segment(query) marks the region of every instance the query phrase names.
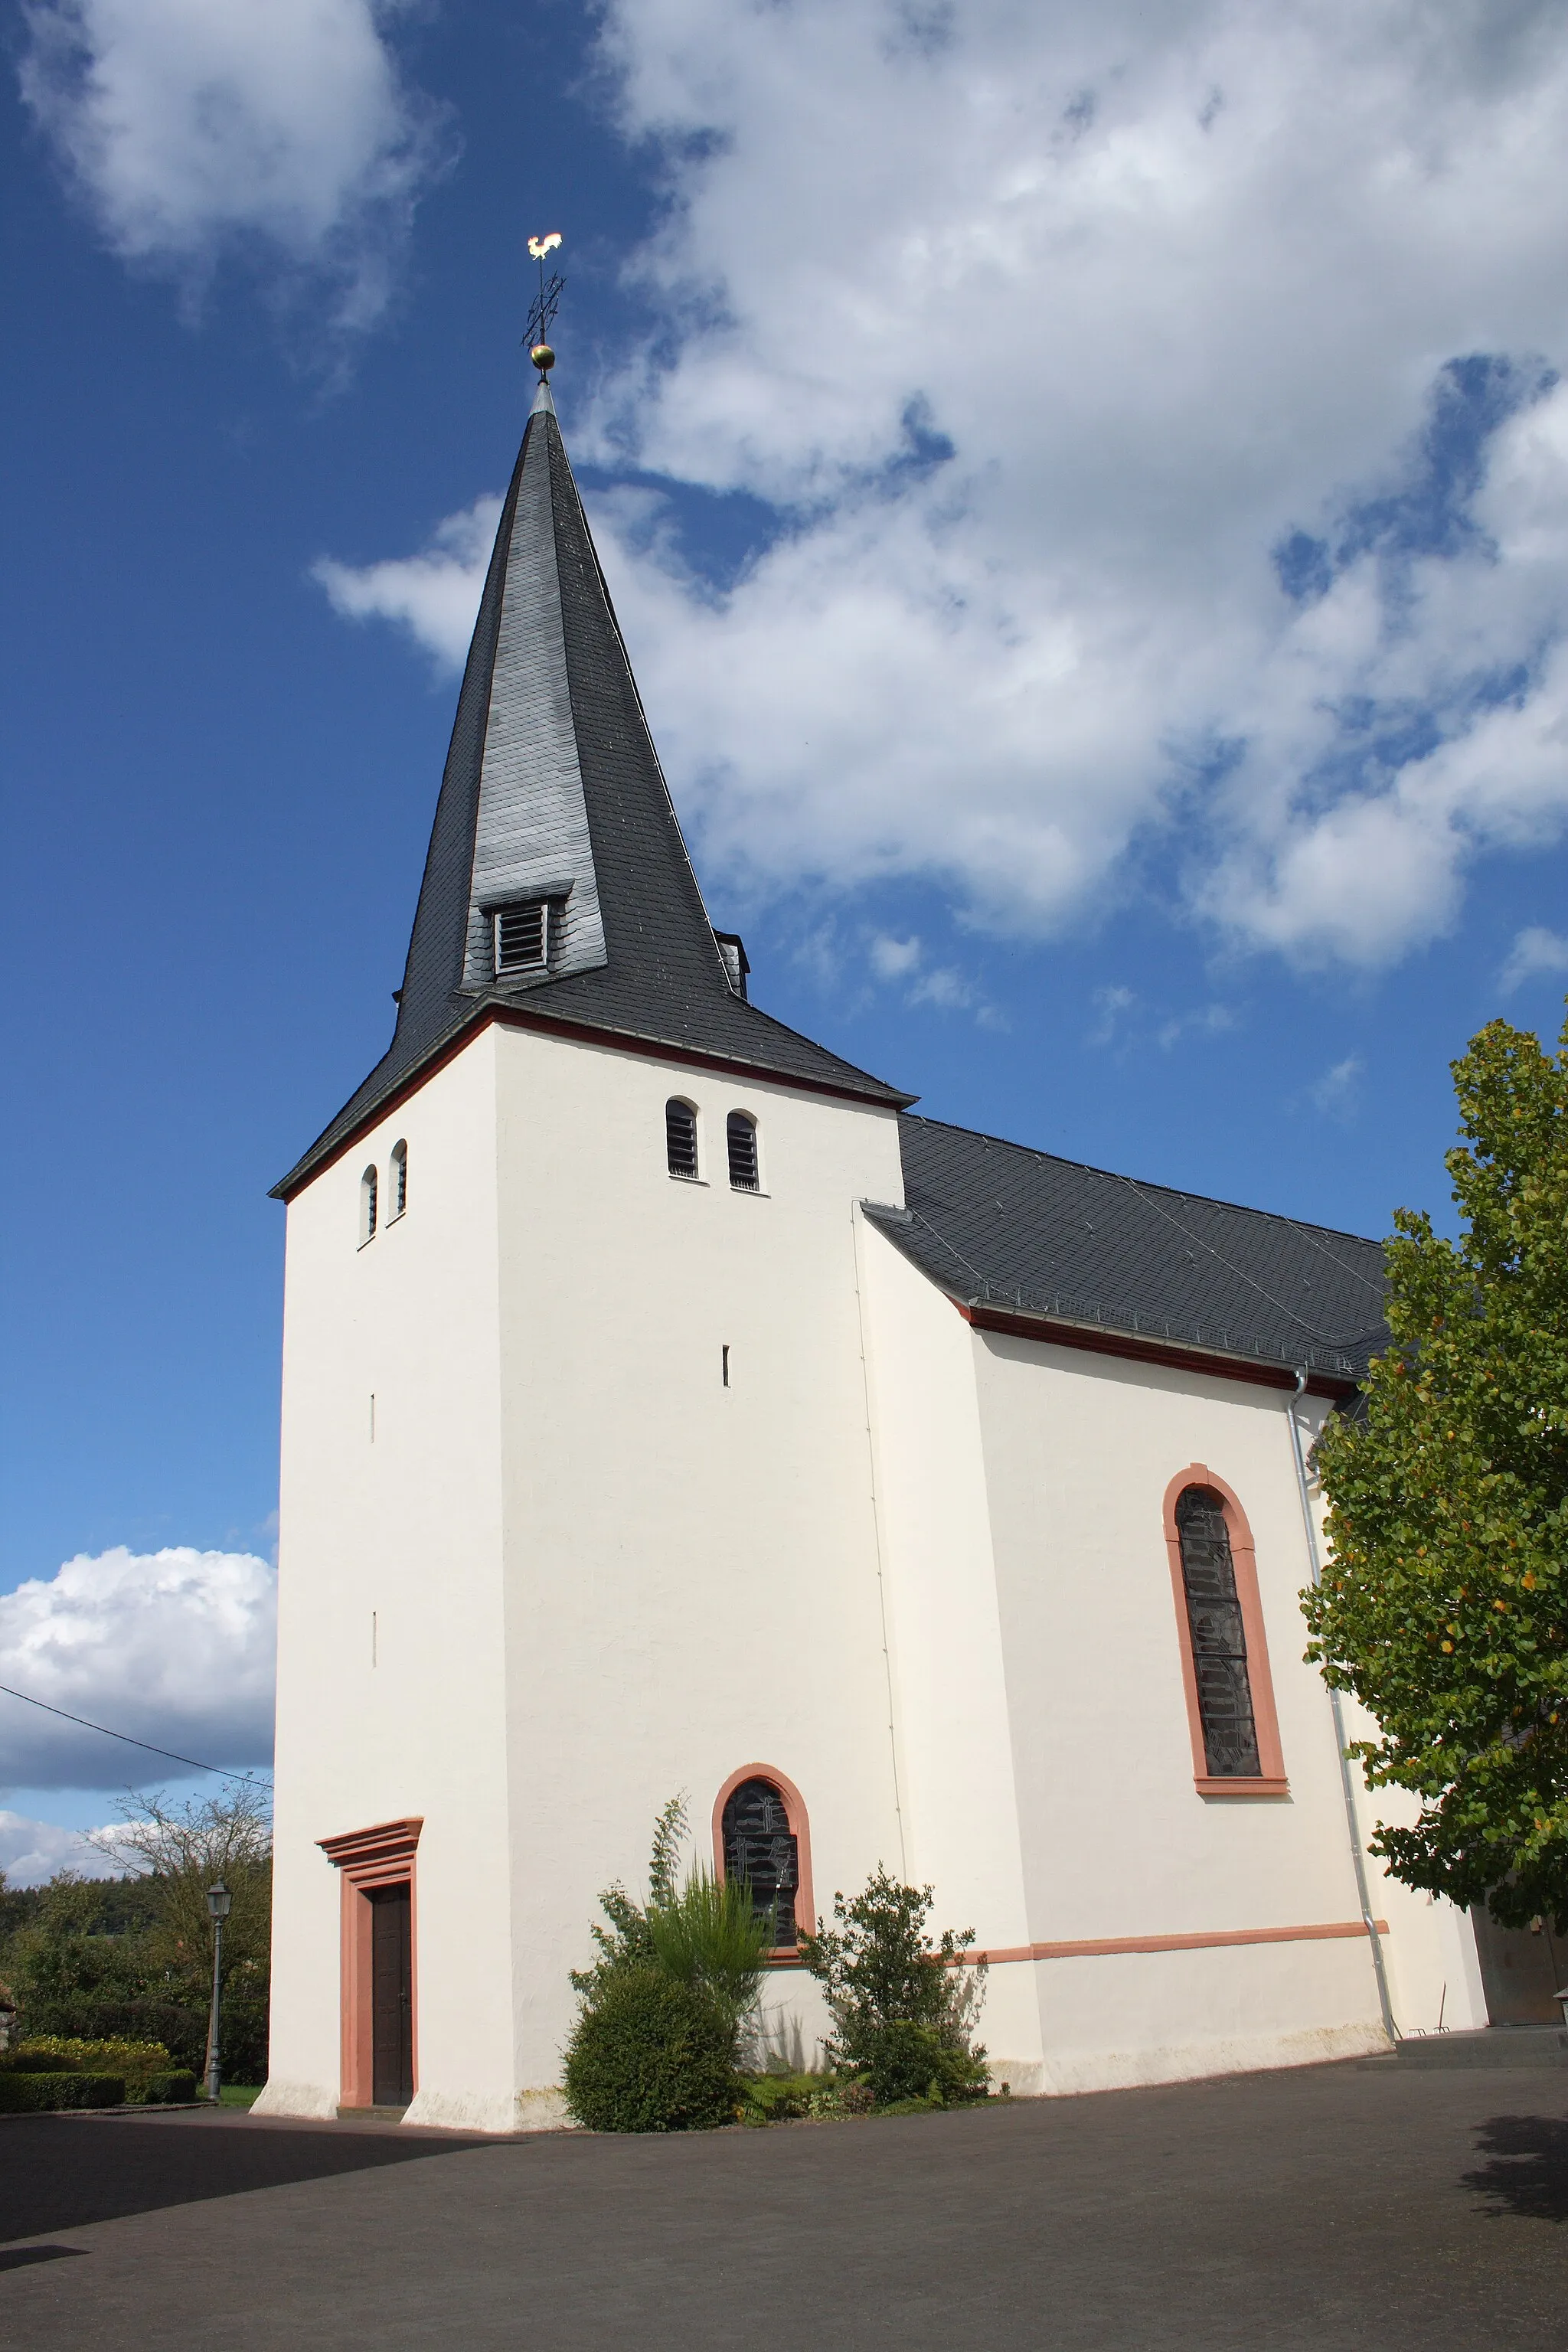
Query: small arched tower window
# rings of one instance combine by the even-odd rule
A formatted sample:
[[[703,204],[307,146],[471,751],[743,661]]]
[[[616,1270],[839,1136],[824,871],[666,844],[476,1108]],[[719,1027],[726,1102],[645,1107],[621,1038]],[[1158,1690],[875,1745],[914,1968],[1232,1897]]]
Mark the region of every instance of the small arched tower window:
[[[756,1121],[746,1112],[736,1110],[729,1113],[726,1127],[730,1181],[732,1188],[754,1192],[759,1190],[759,1170]]]
[[[363,1245],[374,1237],[377,1228],[378,1201],[378,1178],[376,1167],[373,1163],[363,1171],[360,1189],[360,1245]]]
[[[667,1163],[670,1176],[694,1181],[699,1175],[697,1112],[690,1103],[681,1098],[672,1097],[666,1102]]]
[[[1248,1665],[1246,1633],[1223,1498],[1210,1488],[1193,1486],[1183,1490],[1176,1507],[1185,1599],[1207,1773],[1213,1777],[1258,1776],[1261,1769]]]
[[[754,1911],[773,1916],[775,1951],[795,1951],[798,1943],[796,1907],[801,1887],[800,1842],[792,1823],[784,1792],[771,1780],[758,1776],[742,1779],[729,1790],[723,1801],[720,1822],[721,1864],[725,1882],[743,1882],[751,1889]]]
[[[393,1148],[390,1159],[392,1202],[389,1222],[395,1220],[405,1213],[407,1202],[407,1146],[405,1140],[399,1140]]]

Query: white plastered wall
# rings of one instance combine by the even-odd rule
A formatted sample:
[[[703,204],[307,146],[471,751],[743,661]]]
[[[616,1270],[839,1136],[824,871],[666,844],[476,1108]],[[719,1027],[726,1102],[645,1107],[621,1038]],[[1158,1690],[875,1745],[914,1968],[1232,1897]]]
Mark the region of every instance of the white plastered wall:
[[[1355,1922],[1359,1908],[1327,1693],[1301,1657],[1307,1636],[1297,1597],[1310,1573],[1283,1390],[978,1331],[973,1337],[1005,1637],[1032,1942],[1156,1937]],[[1077,2088],[1284,2063],[1384,2046],[1369,1945],[1354,1937],[1042,1961],[1036,1969],[1052,2086]],[[1289,1797],[1268,1801],[1197,1794],[1163,1508],[1172,1477],[1200,1463],[1237,1494],[1251,1528]]]
[[[1014,1948],[1030,1941],[1001,1621],[971,1334],[947,1297],[909,1265],[879,1231],[858,1218],[859,1272],[875,1436],[875,1465],[896,1703],[904,1834],[903,1875],[935,1890],[934,1927],[973,1928],[982,1948]],[[1005,1963],[989,1971],[983,2033],[997,2077],[1035,2088],[1044,2054],[1031,1969]]]
[[[280,1505],[277,1798],[271,2080],[258,2106],[271,2112],[331,2115],[340,2100],[340,1883],[318,1840],[411,1815],[425,1817],[416,1865],[417,2119],[510,2123],[514,2083],[509,1954],[493,1039],[483,1034],[294,1200],[288,1218]],[[358,1247],[362,1171],[378,1168],[381,1223],[374,1241]],[[396,1219],[389,1155],[399,1139],[408,1143],[408,1211]]]
[[[987,1948],[1158,1937],[1356,1921],[1359,1906],[1327,1693],[1302,1656],[1307,1636],[1297,1597],[1310,1570],[1286,1411],[1288,1391],[974,1330],[877,1230],[863,1228],[861,1247],[910,1876],[935,1883],[942,1923],[974,1926]],[[1075,2090],[1306,2061],[1385,2047],[1368,1943],[1356,1937],[1004,1962],[991,1969],[984,2032],[997,2069],[1021,2089]],[[1272,1680],[1290,1792],[1284,1801],[1197,1795],[1162,1510],[1168,1482],[1201,1461],[1240,1496],[1255,1538]],[[1447,2021],[1468,2022],[1479,1986],[1467,1922],[1392,1885],[1368,1864],[1396,2008],[1419,2024],[1447,1990]],[[1300,1408],[1309,1442],[1327,1407],[1310,1396]]]
[[[499,2129],[558,2118],[561,2050],[574,2013],[568,1969],[588,1962],[599,1891],[616,1878],[642,1886],[654,1813],[676,1791],[689,1793],[697,1858],[708,1859],[713,1798],[734,1771],[755,1763],[786,1775],[806,1802],[818,1905],[897,1853],[897,1812],[851,1208],[860,1194],[900,1195],[894,1115],[526,1031],[489,1028],[304,1192],[290,1208],[286,1318],[273,2077],[263,2101],[271,2112],[331,2113],[339,2087],[339,1885],[318,1839],[417,1813],[417,2093],[408,2120]],[[777,1970],[765,1995],[774,2047],[810,2060],[826,2023],[816,1990],[798,1970]],[[361,1171],[378,1165],[384,1219],[394,1204],[389,1153],[408,1142],[408,1213],[356,1248]],[[699,1107],[702,1181],[672,1181],[665,1164],[665,1101],[677,1093]],[[730,1188],[723,1122],[738,1108],[758,1120],[762,1192]]]
[[[898,1849],[867,1407],[855,1284],[852,1204],[859,1196],[902,1197],[896,1120],[891,1113],[516,1030],[498,1039],[500,1248],[515,2020],[521,2087],[552,2084],[573,2011],[567,1970],[586,1964],[599,1890],[614,1878],[642,1888],[654,1813],[670,1794],[688,1792],[698,1857],[710,1859],[710,1811],[721,1783],[747,1763],[774,1767],[805,1800],[818,1909]],[[769,1980],[776,2035],[809,2058],[824,2021],[813,1985],[793,1969]],[[700,1181],[671,1180],[665,1159],[665,1102],[675,1094],[699,1109]],[[725,1117],[736,1108],[757,1119],[762,1192],[732,1191],[725,1160]]]

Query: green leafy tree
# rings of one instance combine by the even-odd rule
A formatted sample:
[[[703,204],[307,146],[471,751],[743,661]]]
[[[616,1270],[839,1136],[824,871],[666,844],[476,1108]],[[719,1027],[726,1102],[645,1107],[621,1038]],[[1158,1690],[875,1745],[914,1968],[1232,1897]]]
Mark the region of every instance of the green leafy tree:
[[[1468,1906],[1485,1899],[1503,1925],[1568,1919],[1568,1024],[1555,1055],[1531,1034],[1494,1021],[1453,1066],[1463,1139],[1446,1158],[1462,1224],[1456,1242],[1437,1235],[1426,1215],[1399,1211],[1388,1249],[1390,1348],[1373,1362],[1358,1414],[1331,1421],[1316,1449],[1332,1553],[1321,1587],[1303,1596],[1314,1660],[1332,1685],[1353,1693],[1375,1719],[1380,1736],[1352,1745],[1371,1788],[1405,1787],[1421,1799],[1414,1826],[1381,1827],[1372,1844],[1398,1879]]]

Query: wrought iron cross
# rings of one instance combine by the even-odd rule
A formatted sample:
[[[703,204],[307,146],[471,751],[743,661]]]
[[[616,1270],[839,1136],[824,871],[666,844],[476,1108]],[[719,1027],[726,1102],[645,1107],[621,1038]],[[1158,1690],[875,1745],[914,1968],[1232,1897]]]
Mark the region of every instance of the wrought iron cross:
[[[530,236],[528,243],[529,255],[536,260],[539,269],[539,293],[530,310],[524,339],[532,354],[548,348],[548,332],[557,311],[565,279],[555,270],[546,278],[547,257],[563,244],[562,233],[552,232],[542,236]]]

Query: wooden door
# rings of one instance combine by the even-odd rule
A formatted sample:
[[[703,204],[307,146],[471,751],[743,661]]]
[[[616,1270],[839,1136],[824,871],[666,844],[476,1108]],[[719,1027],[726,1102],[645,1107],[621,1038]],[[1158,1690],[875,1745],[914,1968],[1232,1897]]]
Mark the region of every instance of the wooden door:
[[[1515,2024],[1561,2024],[1562,2011],[1554,1995],[1568,1983],[1568,1953],[1545,1923],[1534,1930],[1504,1929],[1495,1922],[1483,1903],[1471,1911],[1489,2023],[1494,2026]]]
[[[373,2102],[378,2105],[406,2107],[413,2096],[413,2054],[411,1890],[407,1883],[368,1890],[372,1911],[372,1998]]]

